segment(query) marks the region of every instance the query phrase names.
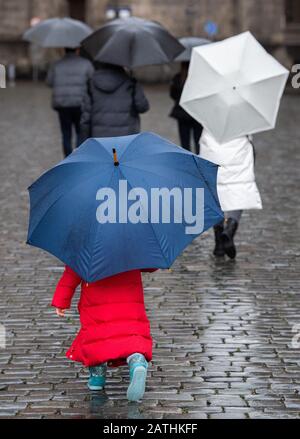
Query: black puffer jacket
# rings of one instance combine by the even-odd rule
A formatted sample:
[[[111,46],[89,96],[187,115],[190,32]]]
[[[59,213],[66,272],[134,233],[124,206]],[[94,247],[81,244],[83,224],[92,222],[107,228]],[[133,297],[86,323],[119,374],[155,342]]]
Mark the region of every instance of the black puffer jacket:
[[[77,55],[74,53],[68,53],[63,58],[52,65],[49,70],[47,78],[47,84],[53,88],[52,107],[56,109],[74,107],[81,107],[84,96],[87,91],[87,85],[94,72],[94,68],[90,61]]]
[[[95,72],[89,83],[88,92],[85,96],[82,111],[80,140],[83,141],[90,137],[107,137],[120,136],[138,133],[140,130],[140,119],[139,114],[148,111],[149,104],[144,94],[141,86],[132,78],[127,75],[123,68],[109,65],[101,65]]]

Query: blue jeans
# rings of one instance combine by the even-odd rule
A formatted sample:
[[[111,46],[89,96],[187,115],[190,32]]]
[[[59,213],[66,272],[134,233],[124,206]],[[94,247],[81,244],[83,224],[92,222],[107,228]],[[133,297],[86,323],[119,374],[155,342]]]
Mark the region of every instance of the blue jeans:
[[[76,135],[77,136],[76,143],[76,148],[78,145],[78,140],[80,127],[81,109],[80,107],[67,107],[63,108],[60,108],[57,110],[58,112],[60,124],[62,135],[63,146],[63,150],[65,157],[72,153],[72,130],[74,126]]]

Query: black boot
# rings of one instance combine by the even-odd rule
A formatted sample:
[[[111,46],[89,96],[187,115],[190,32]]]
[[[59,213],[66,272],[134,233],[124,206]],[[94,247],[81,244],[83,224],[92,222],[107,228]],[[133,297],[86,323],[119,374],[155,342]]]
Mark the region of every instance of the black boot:
[[[224,257],[225,255],[225,251],[224,251],[222,238],[221,238],[223,230],[223,222],[214,226],[215,240],[215,250],[214,248],[213,254],[217,257]]]
[[[222,232],[221,238],[224,250],[226,254],[229,258],[234,259],[236,256],[236,249],[233,238],[234,238],[236,232],[238,227],[238,223],[235,219],[231,218],[228,218],[225,222],[223,233]]]

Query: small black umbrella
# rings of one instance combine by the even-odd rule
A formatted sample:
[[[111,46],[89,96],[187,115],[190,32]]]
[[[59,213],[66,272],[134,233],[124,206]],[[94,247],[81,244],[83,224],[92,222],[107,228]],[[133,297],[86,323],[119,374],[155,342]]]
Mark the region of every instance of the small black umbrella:
[[[169,63],[185,49],[163,26],[156,22],[135,17],[123,19],[117,19],[109,22],[100,28],[82,42],[82,47],[85,53],[89,55],[95,61],[119,65],[130,68],[134,68],[140,66]]]

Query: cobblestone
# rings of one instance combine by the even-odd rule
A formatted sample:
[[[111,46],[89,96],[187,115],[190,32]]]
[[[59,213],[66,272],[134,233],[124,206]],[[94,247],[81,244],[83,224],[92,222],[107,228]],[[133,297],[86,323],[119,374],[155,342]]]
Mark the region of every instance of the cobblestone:
[[[155,344],[153,361],[150,367],[145,399],[140,404],[129,404],[125,398],[129,378],[126,367],[109,371],[106,391],[91,395],[86,387],[86,370],[66,359],[64,354],[76,333],[78,325],[76,298],[66,320],[58,320],[49,305],[55,284],[64,268],[57,260],[39,250],[25,245],[28,209],[27,186],[45,170],[62,158],[56,116],[49,108],[49,91],[44,86],[19,83],[16,88],[1,90],[0,113],[1,151],[0,174],[0,206],[1,210],[0,323],[6,326],[7,346],[0,350],[0,417],[37,418],[123,418],[184,419],[273,418],[284,419],[300,417],[300,349],[291,345],[294,325],[299,324],[300,313],[299,278],[299,223],[300,211],[299,198],[300,176],[299,97],[290,95],[284,98],[277,130],[256,136],[257,156],[257,177],[264,203],[264,211],[245,213],[237,236],[238,256],[236,261],[216,261],[211,255],[213,243],[212,231],[208,231],[193,243],[174,265],[173,270],[145,276],[145,298]],[[165,87],[153,86],[146,89],[152,104],[152,111],[143,118],[143,129],[154,131],[177,142],[176,127],[173,120],[167,117],[171,104]]]

